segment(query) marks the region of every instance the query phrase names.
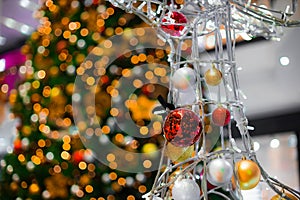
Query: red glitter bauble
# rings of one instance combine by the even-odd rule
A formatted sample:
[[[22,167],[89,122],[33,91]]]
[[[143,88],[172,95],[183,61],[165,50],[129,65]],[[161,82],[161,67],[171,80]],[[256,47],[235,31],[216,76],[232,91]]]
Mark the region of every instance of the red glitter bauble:
[[[185,147],[193,145],[200,137],[202,129],[202,127],[200,119],[193,111],[187,109],[179,108],[170,112],[165,119],[163,128],[164,134],[167,140],[168,141],[174,145],[180,147]]]
[[[162,20],[163,24],[161,26],[162,30],[167,33],[173,36],[179,36],[183,34],[182,32],[185,26],[184,24],[188,23],[187,22],[186,16],[181,13],[177,12],[174,12],[166,14]]]
[[[220,126],[226,126],[230,121],[230,111],[227,109],[223,107],[219,107],[215,109],[212,114],[212,120],[215,125]]]

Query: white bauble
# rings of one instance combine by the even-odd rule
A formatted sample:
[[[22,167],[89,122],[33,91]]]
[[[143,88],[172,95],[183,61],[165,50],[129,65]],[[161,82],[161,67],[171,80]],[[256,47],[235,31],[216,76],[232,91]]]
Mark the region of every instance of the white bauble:
[[[190,179],[180,179],[176,181],[175,181],[174,185],[172,189],[172,198],[175,200],[199,200],[200,198],[200,189],[198,185],[194,180]]]
[[[188,67],[184,67],[177,69],[171,79],[172,82],[175,88],[182,92],[192,88],[194,88],[194,87],[196,83],[196,77],[195,72],[192,68]]]
[[[231,164],[226,160],[221,158],[217,158],[209,162],[207,167],[208,171],[207,176],[207,180],[212,184],[216,186],[222,185],[222,184],[230,182],[233,174],[233,168]]]

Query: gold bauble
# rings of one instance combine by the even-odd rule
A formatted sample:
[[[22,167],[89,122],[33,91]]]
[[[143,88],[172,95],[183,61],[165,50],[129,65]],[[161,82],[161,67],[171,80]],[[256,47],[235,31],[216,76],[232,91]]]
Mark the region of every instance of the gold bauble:
[[[289,193],[284,193],[284,195],[292,200],[297,200],[298,198],[293,195]],[[286,200],[286,198],[282,197],[281,196],[277,194],[277,195],[274,196],[270,199],[273,200]]]
[[[204,75],[204,77],[206,81],[207,84],[212,86],[216,86],[216,85],[220,84],[220,83],[222,79],[222,74],[220,70],[219,70],[213,65],[211,69],[207,70]]]
[[[236,163],[236,171],[240,187],[243,190],[247,190],[252,189],[257,186],[257,185],[259,182],[261,177],[261,173],[259,168],[257,164],[254,162],[250,160],[247,160],[243,159]]]
[[[187,147],[178,147],[170,143],[168,143],[166,147],[166,155],[174,162],[181,162],[186,160],[187,159],[192,157],[194,150],[194,145]]]

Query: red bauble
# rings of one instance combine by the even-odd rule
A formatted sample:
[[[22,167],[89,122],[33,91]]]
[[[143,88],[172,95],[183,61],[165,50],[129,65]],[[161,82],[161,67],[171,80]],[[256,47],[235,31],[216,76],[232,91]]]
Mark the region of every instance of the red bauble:
[[[220,126],[226,126],[230,121],[230,111],[227,109],[223,107],[219,107],[215,109],[212,114],[212,120],[215,125]]]
[[[78,150],[74,152],[72,156],[73,160],[75,163],[79,163],[79,162],[83,161],[84,155],[84,150]]]
[[[22,141],[20,139],[16,139],[14,142],[14,149],[15,151],[19,151],[22,150]]]
[[[163,128],[164,134],[167,140],[168,141],[174,145],[180,147],[185,147],[193,145],[200,137],[202,129],[202,127],[200,119],[193,111],[186,109],[182,108],[178,108],[170,112],[166,118],[164,122]]]
[[[182,32],[187,22],[186,16],[181,13],[177,12],[173,12],[171,13],[166,14],[162,20],[163,24],[161,26],[162,30],[167,33],[173,36],[180,36],[183,34]]]

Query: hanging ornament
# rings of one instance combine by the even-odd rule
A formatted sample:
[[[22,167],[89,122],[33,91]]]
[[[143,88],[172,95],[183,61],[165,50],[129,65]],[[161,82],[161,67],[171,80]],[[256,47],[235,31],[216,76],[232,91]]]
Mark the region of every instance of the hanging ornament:
[[[163,31],[171,35],[172,36],[180,36],[184,34],[183,30],[184,30],[186,23],[187,25],[187,20],[184,14],[177,12],[174,11],[174,12],[167,13],[163,18],[161,27]]]
[[[233,168],[231,164],[226,160],[222,158],[216,158],[208,163],[207,170],[208,168],[207,178],[210,183],[217,186],[230,182],[233,174]]]
[[[271,200],[288,200],[284,197],[287,197],[292,200],[298,200],[298,198],[293,195],[289,193],[285,193],[284,191],[283,195],[280,195],[278,194],[272,197]]]
[[[261,177],[261,173],[259,168],[257,164],[254,161],[243,159],[236,163],[236,171],[241,190],[246,190],[253,189],[259,182]]]
[[[206,71],[204,75],[204,77],[206,81],[207,84],[213,86],[219,85],[222,80],[222,72],[215,67],[215,65],[212,65],[212,68]]]
[[[215,125],[220,126],[226,126],[230,121],[230,111],[227,109],[221,106],[220,106],[214,110],[212,114],[212,120]]]
[[[170,174],[169,179],[168,177],[168,182],[174,181],[173,180],[176,176],[180,176],[179,175],[182,171],[179,169],[176,170]],[[169,187],[169,189],[172,196],[172,190],[174,186],[174,183],[172,183]]]
[[[163,128],[164,134],[168,142],[169,142],[178,147],[185,147],[193,145],[200,137],[202,129],[202,127],[200,119],[193,111],[187,109],[181,108],[177,108],[179,109],[172,110],[167,116],[164,122]]]
[[[166,155],[174,162],[180,162],[184,161],[189,158],[191,158],[193,153],[194,153],[194,145],[187,147],[178,147],[170,143],[168,143],[166,147]]]
[[[14,142],[14,150],[18,152],[22,150],[22,142],[18,137]]]
[[[168,179],[168,182],[174,182],[169,186],[170,192],[172,195],[172,190],[174,186],[175,183],[174,178],[178,177],[177,178],[176,182],[177,180],[186,179],[193,179],[193,175],[190,173],[189,172],[185,174],[181,174],[182,172],[182,171],[180,168],[171,173]]]
[[[175,200],[199,200],[200,198],[200,189],[198,185],[194,180],[190,179],[179,179],[175,181],[172,191],[172,198]]]
[[[188,67],[183,67],[178,69],[177,69],[171,79],[171,80],[174,85],[174,87],[182,92],[189,89],[189,88],[192,89],[196,82],[196,77],[195,72],[192,68]]]
[[[79,163],[84,160],[84,150],[78,150],[74,152],[72,156],[73,160],[75,163]]]

